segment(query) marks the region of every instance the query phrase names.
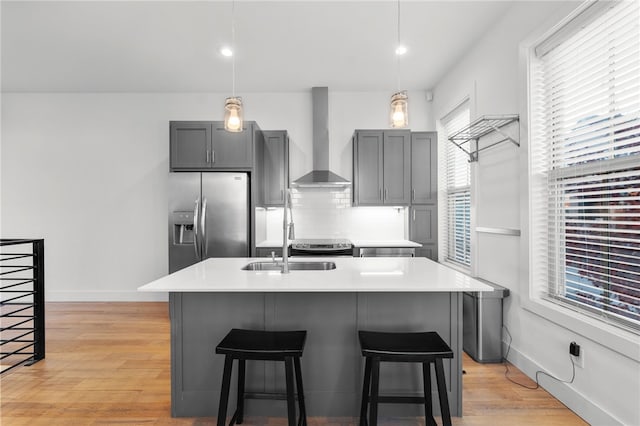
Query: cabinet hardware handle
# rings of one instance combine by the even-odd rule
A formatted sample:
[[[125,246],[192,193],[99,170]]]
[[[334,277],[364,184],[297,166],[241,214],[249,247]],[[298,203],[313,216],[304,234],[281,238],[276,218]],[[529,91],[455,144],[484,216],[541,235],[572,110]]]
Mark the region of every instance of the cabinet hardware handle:
[[[201,251],[202,261],[208,257],[208,244],[206,224],[207,204],[207,199],[203,197],[202,204],[202,211],[200,219],[201,221],[201,230],[202,242],[203,246]]]
[[[197,260],[202,260],[200,253],[200,246],[199,248],[200,241],[198,228],[199,220],[198,218],[200,209],[199,208],[199,204],[200,198],[195,199],[194,214],[194,220],[193,224],[194,234],[194,246]]]
[[[215,163],[215,150],[211,150],[211,162],[212,164]]]
[[[413,220],[415,223],[416,217],[416,211],[414,208],[413,213]]]
[[[388,191],[385,187],[384,192],[384,199],[387,200],[388,198]]]
[[[415,189],[412,189],[412,201],[415,201]]]
[[[206,163],[208,164],[210,161],[210,150],[207,149],[206,152]]]

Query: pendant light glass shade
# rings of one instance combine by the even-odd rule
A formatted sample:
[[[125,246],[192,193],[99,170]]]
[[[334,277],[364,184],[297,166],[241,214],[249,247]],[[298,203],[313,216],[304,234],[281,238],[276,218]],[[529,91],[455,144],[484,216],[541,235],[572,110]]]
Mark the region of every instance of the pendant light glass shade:
[[[391,101],[390,124],[392,128],[404,128],[408,126],[408,97],[406,91],[402,91],[396,93],[391,96]]]
[[[226,131],[233,132],[241,132],[243,129],[243,117],[242,102],[241,97],[230,97],[225,99],[225,107],[224,126]]]

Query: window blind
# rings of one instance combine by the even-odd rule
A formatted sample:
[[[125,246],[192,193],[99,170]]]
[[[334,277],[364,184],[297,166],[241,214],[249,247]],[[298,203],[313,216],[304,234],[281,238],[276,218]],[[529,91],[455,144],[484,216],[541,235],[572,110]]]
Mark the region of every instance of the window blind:
[[[448,260],[467,266],[471,264],[470,231],[470,208],[471,204],[470,189],[470,168],[468,155],[453,144],[447,141],[446,148],[446,179],[447,211],[446,256]],[[470,123],[470,112],[468,101],[466,101],[444,117],[442,121],[447,137]]]
[[[600,8],[599,17],[589,16],[589,22],[583,28],[570,31],[572,35],[532,60],[532,121],[531,176],[532,188],[534,275],[543,296],[615,324],[640,330],[640,9],[636,1],[614,3],[614,7]]]

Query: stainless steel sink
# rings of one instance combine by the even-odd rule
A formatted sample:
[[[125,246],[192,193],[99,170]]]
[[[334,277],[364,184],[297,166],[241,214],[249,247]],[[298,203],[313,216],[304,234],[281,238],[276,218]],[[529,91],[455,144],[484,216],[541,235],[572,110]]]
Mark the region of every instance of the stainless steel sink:
[[[318,262],[289,262],[289,271],[300,270],[307,271],[316,270],[323,271],[336,269],[336,264],[333,262],[322,261]],[[249,263],[240,269],[242,270],[253,271],[278,271],[282,270],[283,262],[263,261]]]

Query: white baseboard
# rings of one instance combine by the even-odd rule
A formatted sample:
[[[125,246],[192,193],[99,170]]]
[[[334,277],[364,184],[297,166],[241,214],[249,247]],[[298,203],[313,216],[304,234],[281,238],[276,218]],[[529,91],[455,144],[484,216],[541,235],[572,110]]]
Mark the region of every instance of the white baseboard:
[[[540,386],[543,388],[592,426],[607,426],[622,425],[625,424],[595,404],[568,384],[559,382],[540,374],[539,379]],[[509,350],[508,360],[534,381],[536,371],[544,369],[512,346]],[[506,353],[506,343],[503,341],[503,348]]]
[[[156,292],[120,291],[49,291],[45,293],[45,301],[48,302],[140,302],[163,301],[168,301],[168,293]]]

